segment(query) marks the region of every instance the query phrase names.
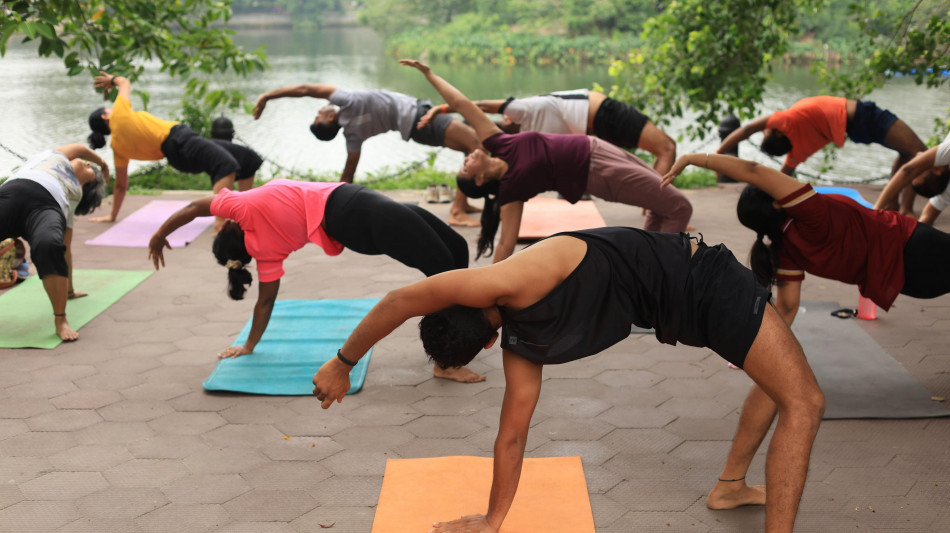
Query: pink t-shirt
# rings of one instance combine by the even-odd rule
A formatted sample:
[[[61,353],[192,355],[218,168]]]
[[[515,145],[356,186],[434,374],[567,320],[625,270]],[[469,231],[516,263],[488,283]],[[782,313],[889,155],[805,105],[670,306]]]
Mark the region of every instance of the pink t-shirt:
[[[343,183],[315,183],[281,179],[275,179],[260,187],[242,193],[224,189],[212,200],[210,211],[213,215],[235,220],[245,232],[245,245],[250,255],[255,259],[259,282],[271,282],[280,279],[284,273],[282,263],[287,256],[310,242],[318,245],[330,256],[341,254],[343,246],[328,235],[322,225],[326,203],[330,194]]]

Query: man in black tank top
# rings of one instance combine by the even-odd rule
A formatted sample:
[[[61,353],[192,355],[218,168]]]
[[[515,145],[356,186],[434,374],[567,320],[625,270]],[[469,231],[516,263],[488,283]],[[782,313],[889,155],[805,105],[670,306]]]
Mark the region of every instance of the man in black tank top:
[[[336,355],[314,377],[314,393],[324,408],[341,401],[349,387],[349,368],[375,344],[411,317],[424,316],[420,327],[425,349],[438,366],[449,367],[464,365],[501,336],[506,386],[495,450],[495,475],[487,512],[438,525],[432,530],[498,531],[517,490],[528,428],[540,394],[543,364],[563,363],[595,354],[629,336],[631,325],[654,328],[659,341],[709,347],[745,371],[778,407],[780,415],[766,464],[768,503],[762,490],[746,486],[743,479],[718,479],[722,483],[737,483],[735,506],[753,503],[766,504],[766,531],[792,531],[804,485],[811,448],[824,408],[824,399],[798,342],[769,302],[770,295],[722,244],[711,247],[684,234],[655,233],[631,228],[602,228],[552,236],[492,266],[446,272],[388,293],[359,324]],[[750,437],[737,432],[736,441]]]

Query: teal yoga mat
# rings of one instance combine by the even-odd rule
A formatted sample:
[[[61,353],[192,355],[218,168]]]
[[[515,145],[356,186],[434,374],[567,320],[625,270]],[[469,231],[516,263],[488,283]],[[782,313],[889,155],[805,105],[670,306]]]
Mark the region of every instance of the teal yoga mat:
[[[214,370],[202,386],[207,390],[230,391],[266,395],[311,395],[313,389],[312,378],[323,363],[335,356],[337,351],[359,322],[379,300],[374,298],[339,300],[280,300],[276,302],[268,327],[253,354],[220,360]],[[350,372],[351,387],[348,394],[354,394],[360,390],[365,378],[372,350],[369,351]],[[251,327],[250,319],[235,340],[234,345],[242,345],[247,338]]]
[[[0,348],[32,348],[53,349],[62,342],[56,334],[49,299],[38,276],[30,276],[26,281],[3,292],[0,296]],[[66,311],[70,326],[81,334],[78,342],[83,342],[81,328],[148,277],[153,271],[73,270],[74,286],[78,292],[87,292],[88,296],[68,301]]]

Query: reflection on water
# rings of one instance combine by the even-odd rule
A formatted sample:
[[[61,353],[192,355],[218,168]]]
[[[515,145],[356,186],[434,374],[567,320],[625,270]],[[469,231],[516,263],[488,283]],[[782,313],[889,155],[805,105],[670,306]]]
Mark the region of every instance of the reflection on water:
[[[271,89],[299,83],[324,83],[344,88],[384,88],[439,102],[438,95],[418,72],[398,65],[395,58],[385,55],[382,41],[367,29],[333,29],[299,33],[277,30],[240,32],[234,40],[250,51],[265,43],[272,70],[246,78],[227,76],[220,81],[229,88],[241,89],[252,98]],[[0,62],[0,79],[11,80],[0,88],[5,111],[4,129],[0,130],[0,143],[26,156],[47,148],[73,142],[83,142],[89,133],[86,116],[103,103],[86,76],[67,77],[60,60],[37,58],[34,45],[20,45],[12,39],[7,54]],[[310,99],[284,99],[271,102],[259,122],[244,113],[231,114],[238,135],[267,158],[289,168],[334,171],[342,170],[346,157],[342,135],[330,142],[318,142],[307,129],[322,101]],[[563,68],[513,67],[489,65],[433,65],[434,69],[473,99],[523,96],[610,83],[604,65]],[[894,112],[926,140],[933,132],[933,117],[944,115],[950,103],[950,91],[924,89],[908,79],[897,79],[867,98]],[[365,144],[357,176],[425,158],[432,148],[402,141],[398,133],[392,132],[369,139]],[[887,174],[895,153],[876,145],[868,146],[846,143],[829,175],[839,179],[864,179]],[[763,113],[789,106],[799,98],[820,93],[820,86],[805,68],[778,69],[766,92]],[[150,112],[163,118],[175,115],[182,92],[181,84],[158,72],[158,65],[152,65],[148,75],[134,87],[151,92]],[[454,171],[461,163],[461,155],[446,149],[439,151],[436,166]],[[679,152],[715,150],[716,143],[683,141],[679,145]],[[20,160],[0,150],[0,175],[7,175]],[[769,162],[749,144],[744,143],[740,155]],[[675,138],[688,121],[681,118],[665,129]],[[814,174],[821,163],[820,153],[801,169]],[[133,106],[141,108],[140,99],[133,97]],[[101,150],[104,157],[111,158],[108,149]]]

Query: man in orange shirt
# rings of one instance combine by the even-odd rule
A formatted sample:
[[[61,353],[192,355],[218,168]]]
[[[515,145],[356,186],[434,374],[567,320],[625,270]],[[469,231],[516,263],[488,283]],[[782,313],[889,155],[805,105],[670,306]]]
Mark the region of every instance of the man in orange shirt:
[[[752,121],[736,130],[723,141],[716,153],[729,153],[743,140],[760,131],[765,134],[760,148],[766,153],[773,156],[787,155],[781,171],[791,176],[797,166],[830,142],[842,147],[846,136],[854,142],[864,144],[877,143],[897,151],[898,155],[892,166],[890,176],[918,153],[928,148],[908,125],[889,111],[877,107],[875,103],[830,96],[816,96],[801,99],[789,108]],[[901,196],[900,211],[904,214],[912,215],[914,192],[908,186]],[[895,209],[897,205],[890,205],[887,209]]]

